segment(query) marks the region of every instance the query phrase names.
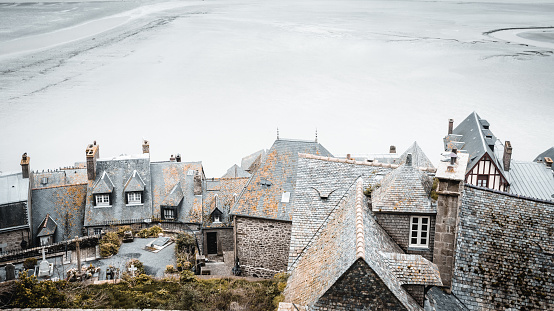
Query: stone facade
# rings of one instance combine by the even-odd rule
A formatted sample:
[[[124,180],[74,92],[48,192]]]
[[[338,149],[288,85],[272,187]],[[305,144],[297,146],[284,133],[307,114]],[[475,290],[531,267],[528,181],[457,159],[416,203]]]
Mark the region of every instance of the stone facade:
[[[203,250],[208,250],[207,241],[208,240],[207,235],[209,233],[217,233],[217,255],[223,255],[223,252],[230,252],[234,251],[234,245],[233,228],[216,228],[218,229],[212,228],[214,229],[203,229]],[[207,255],[206,251],[204,254]]]
[[[315,311],[334,310],[407,310],[375,272],[371,269],[363,259],[358,259],[348,270],[345,274],[338,279],[335,283],[315,304],[311,309]]]
[[[416,300],[418,304],[422,307],[424,306],[425,294],[425,286],[423,285],[403,285],[402,287]]]
[[[408,254],[420,255],[432,262],[433,258],[434,243],[435,231],[435,215],[416,215],[419,216],[430,216],[429,248],[425,249],[421,249],[409,248],[410,224],[410,217],[415,215],[405,214],[376,213],[376,220],[391,237],[402,249],[402,250]]]
[[[22,238],[29,243],[29,229],[20,229],[22,230],[17,230],[1,233],[0,234],[0,252],[4,252],[14,250],[20,250],[21,246]]]
[[[262,268],[260,271],[271,270],[273,274],[286,270],[291,236],[291,222],[237,216],[235,225],[236,227],[236,238],[237,256],[244,273],[248,276],[259,276],[254,268]],[[264,277],[270,273],[264,273]]]
[[[452,293],[471,310],[551,310],[554,305],[554,203],[550,202],[522,198],[491,190],[465,185],[459,216],[460,221],[456,243],[456,255],[452,283]]]

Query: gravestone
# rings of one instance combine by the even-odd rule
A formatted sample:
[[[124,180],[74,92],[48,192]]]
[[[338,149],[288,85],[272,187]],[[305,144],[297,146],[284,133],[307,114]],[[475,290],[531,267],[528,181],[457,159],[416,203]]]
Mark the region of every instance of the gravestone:
[[[6,275],[6,279],[7,281],[16,279],[15,278],[15,267],[13,264],[9,263],[5,266]]]
[[[40,263],[39,268],[38,277],[49,276],[50,276],[50,263],[46,260],[45,255],[45,251],[44,246],[42,250],[42,255],[43,259]]]

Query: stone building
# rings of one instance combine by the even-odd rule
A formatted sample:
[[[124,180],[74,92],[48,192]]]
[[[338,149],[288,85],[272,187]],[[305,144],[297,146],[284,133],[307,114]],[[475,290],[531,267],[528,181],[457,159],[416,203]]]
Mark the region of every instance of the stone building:
[[[87,188],[87,171],[85,167],[76,167],[66,168],[44,172],[34,172],[34,176],[32,184],[32,228],[33,246],[47,245],[67,240],[84,234],[83,230],[84,216]]]
[[[235,232],[236,258],[246,276],[272,277],[275,273],[287,270],[293,212],[292,205],[296,184],[298,161],[298,153],[306,153],[327,156],[332,156],[325,148],[315,141],[303,141],[283,139],[277,139],[266,155],[264,160],[254,172],[231,210],[231,214],[234,218]]]
[[[9,173],[0,175],[0,252],[4,252],[17,249],[25,248],[30,245],[31,241],[30,224],[31,226],[31,182],[33,178],[33,174],[30,170],[30,158],[26,153],[22,155],[21,163],[22,171],[17,173]]]

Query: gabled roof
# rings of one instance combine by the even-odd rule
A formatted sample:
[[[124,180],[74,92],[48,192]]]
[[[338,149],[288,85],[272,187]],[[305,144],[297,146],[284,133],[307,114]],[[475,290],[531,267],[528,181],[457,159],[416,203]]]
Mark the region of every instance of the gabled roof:
[[[83,184],[87,184],[87,173],[86,168],[74,168],[65,168],[60,170],[56,170],[45,172],[36,172],[33,174],[32,187],[33,190],[37,189],[41,189],[51,187],[56,187],[70,185]]]
[[[285,300],[296,304],[312,306],[346,273],[349,268],[361,260],[376,274],[378,279],[383,282],[390,291],[407,310],[421,310],[421,308],[401,285],[408,284],[442,285],[437,266],[418,255],[406,255],[377,223],[369,209],[365,208],[366,199],[363,193],[363,180],[360,178],[354,183],[314,237],[310,241],[297,262],[293,266],[285,291]],[[412,269],[406,265],[414,263],[420,270]]]
[[[231,214],[245,216],[288,221],[292,221],[292,201],[294,194],[296,183],[296,178],[299,153],[306,153],[327,156],[332,156],[326,149],[317,142],[279,139],[274,142],[274,143],[266,156],[265,160],[250,179],[245,188],[240,195],[237,202],[231,210]],[[282,197],[285,192],[291,193],[289,202],[283,202]]]
[[[37,236],[38,237],[53,235],[54,235],[55,232],[57,228],[57,225],[55,221],[47,214],[43,221],[42,222],[39,226]]]
[[[294,207],[290,249],[289,254],[289,268],[301,253],[307,244],[324,222],[334,208],[338,205],[357,178],[362,177],[365,183],[364,187],[378,183],[392,168],[374,166],[367,162],[360,162],[342,159],[315,156],[306,154],[299,154],[297,181],[293,203]]]
[[[473,168],[478,161],[482,158],[484,154],[488,154],[500,170],[500,173],[504,175],[502,168],[503,166],[501,162],[496,156],[490,145],[496,145],[497,139],[487,127],[489,126],[488,122],[480,118],[476,112],[473,112],[454,129],[451,135],[447,135],[444,139],[445,150],[451,150],[453,146],[460,150],[464,150],[468,152],[469,156],[469,160],[466,172]]]
[[[204,215],[203,227],[219,227],[232,225],[232,219],[228,217],[231,207],[235,202],[250,178],[244,177],[240,178],[215,178],[206,180],[206,190],[204,193],[204,205],[203,209]],[[222,212],[223,216],[222,221],[216,225],[213,224],[210,216],[216,208]],[[216,200],[216,195],[217,197],[217,203]]]
[[[242,168],[235,164],[230,168],[227,171],[222,177],[223,178],[234,178],[245,177],[249,177],[252,175],[251,174],[247,172]]]
[[[162,162],[155,162],[151,163],[153,202],[153,215],[156,217],[161,217],[161,206],[168,202],[165,198],[170,198],[173,205],[182,195],[182,199],[177,212],[178,221],[188,223],[201,223],[202,213],[202,196],[194,194],[194,179],[197,174],[204,180],[202,162],[177,162],[166,161]]]
[[[267,154],[267,150],[263,149],[244,157],[243,156],[241,163],[241,167],[246,171],[251,169],[253,164],[258,160],[258,157],[262,162],[264,161]]]
[[[414,143],[401,155],[399,160],[399,164],[405,164],[406,162],[407,155],[410,154],[412,155],[412,165],[416,167],[433,168],[434,168],[433,164],[432,163],[417,143],[415,140]]]
[[[133,192],[144,191],[145,185],[145,184],[139,173],[135,170],[133,172],[127,181],[125,185],[124,190],[126,192]]]
[[[108,193],[112,193],[114,186],[108,174],[107,174],[105,170],[102,174],[101,178],[97,181],[93,187],[92,192],[94,194]]]
[[[411,165],[409,159],[407,163],[394,170],[384,177],[377,189],[372,192],[372,210],[375,212],[396,212],[419,213],[436,213],[436,206],[432,205],[430,197],[430,193],[432,185],[432,180],[423,172]]]
[[[544,163],[545,159],[543,158],[548,157],[554,160],[554,147],[551,147],[540,154],[532,161],[536,162],[540,162]],[[554,166],[553,165],[551,169],[554,170]]]
[[[180,182],[178,182],[160,204],[162,206],[179,206],[180,203],[184,196],[183,194],[182,187]]]

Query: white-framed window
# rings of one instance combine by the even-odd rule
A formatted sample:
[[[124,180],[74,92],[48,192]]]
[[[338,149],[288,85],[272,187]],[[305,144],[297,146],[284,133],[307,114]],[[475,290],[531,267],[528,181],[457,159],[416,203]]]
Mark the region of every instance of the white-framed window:
[[[409,247],[424,248],[428,248],[429,242],[429,237],[430,217],[426,216],[412,216],[410,220],[410,238]]]
[[[96,206],[110,206],[110,198],[109,194],[98,194],[94,197],[96,197]]]
[[[141,192],[128,192],[127,195],[127,204],[140,204],[142,203],[141,198]]]
[[[94,230],[94,235],[100,235],[102,232],[102,228],[96,228],[92,229]]]
[[[214,214],[214,223],[217,223],[221,222],[221,218],[219,214],[215,213],[217,214]]]
[[[42,236],[44,237],[40,237],[40,245],[42,246],[46,246],[51,244],[50,240],[50,236]]]
[[[163,212],[163,218],[166,219],[171,219],[169,220],[175,219],[175,210],[173,209],[164,209]]]

